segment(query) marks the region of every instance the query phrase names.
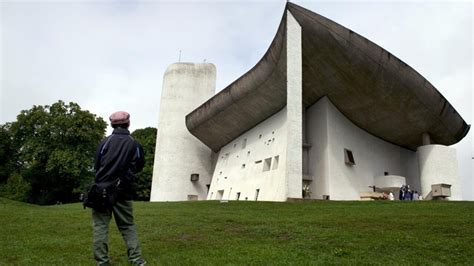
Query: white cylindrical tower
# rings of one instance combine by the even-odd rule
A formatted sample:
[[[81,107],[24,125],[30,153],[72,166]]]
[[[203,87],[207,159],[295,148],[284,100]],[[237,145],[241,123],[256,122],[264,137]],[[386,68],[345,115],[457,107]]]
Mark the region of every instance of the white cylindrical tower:
[[[446,184],[450,185],[451,196],[447,199],[454,200],[462,200],[459,174],[458,173],[458,163],[456,153],[456,149],[442,145],[426,145],[418,147],[417,152],[420,173],[421,193],[424,198],[430,198],[430,194],[432,191],[432,185],[439,184]]]
[[[176,63],[169,66],[164,75],[159,116],[152,185],[150,201],[177,201],[206,199],[207,194],[212,175],[212,151],[189,132],[185,124],[185,116],[215,94],[216,67],[212,64],[206,63]]]

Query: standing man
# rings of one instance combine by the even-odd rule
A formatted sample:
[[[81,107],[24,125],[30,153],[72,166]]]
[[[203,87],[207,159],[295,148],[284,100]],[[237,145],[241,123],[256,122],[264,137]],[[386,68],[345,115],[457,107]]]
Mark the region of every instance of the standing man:
[[[128,261],[135,265],[143,265],[147,262],[141,258],[141,250],[133,219],[133,212],[132,201],[134,190],[135,174],[141,171],[144,165],[144,157],[143,150],[140,144],[130,136],[129,128],[130,122],[130,113],[119,111],[112,114],[109,118],[113,131],[111,135],[101,141],[97,149],[94,166],[96,173],[95,182],[106,186],[110,184],[117,185],[117,201],[115,205],[109,209],[103,212],[92,210],[93,226],[93,249],[94,257],[98,265],[109,265],[108,246],[108,226],[112,216],[113,215],[118,228],[121,233],[127,247]]]

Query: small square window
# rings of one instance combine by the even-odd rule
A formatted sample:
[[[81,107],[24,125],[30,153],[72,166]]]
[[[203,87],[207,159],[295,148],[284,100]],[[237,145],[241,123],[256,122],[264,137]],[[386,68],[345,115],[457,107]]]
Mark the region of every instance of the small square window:
[[[194,182],[199,180],[199,174],[195,173],[191,174],[191,181],[193,181]]]
[[[344,150],[344,159],[346,164],[351,165],[355,165],[355,162],[353,154],[351,150],[345,149]]]
[[[279,156],[275,156],[274,159],[272,167],[272,170],[274,170],[278,168],[279,158]]]
[[[271,158],[266,158],[264,161],[263,167],[263,171],[268,171],[270,170],[271,162],[272,158],[270,157]]]
[[[242,168],[243,170],[246,166],[246,164],[242,164]]]
[[[242,149],[245,149],[247,142],[247,140],[246,137],[243,141],[242,145]]]

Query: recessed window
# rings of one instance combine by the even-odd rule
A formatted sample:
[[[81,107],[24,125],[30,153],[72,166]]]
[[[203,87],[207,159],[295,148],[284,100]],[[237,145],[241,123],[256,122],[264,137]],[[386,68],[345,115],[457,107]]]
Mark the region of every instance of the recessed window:
[[[194,182],[199,180],[199,174],[197,173],[192,173],[194,174],[191,174],[190,178],[192,179],[190,180]]]
[[[345,149],[344,150],[344,159],[346,164],[351,165],[355,165],[355,162],[353,154],[351,150]]]
[[[278,168],[279,160],[279,156],[275,156],[274,159],[273,163],[272,170],[274,170]]]
[[[270,170],[271,162],[272,158],[270,157],[271,158],[266,158],[264,161],[263,167],[263,171],[268,171]]]
[[[389,174],[389,172],[384,172],[384,176],[388,176]]]
[[[243,170],[246,166],[246,164],[242,164],[241,168],[242,167]]]
[[[237,192],[236,195],[236,200],[239,200],[240,198],[241,192]]]
[[[262,134],[260,134],[259,137],[260,140],[262,138]]]
[[[246,137],[243,141],[242,145],[242,149],[245,149],[247,142],[247,140]]]
[[[224,190],[218,190],[217,193],[217,200],[222,200],[224,194]]]
[[[255,200],[256,202],[258,200],[260,189],[256,189]]]
[[[255,164],[262,163],[262,160],[257,160],[259,161],[255,161]]]
[[[252,151],[248,151],[247,154],[247,156],[249,156],[251,152]]]
[[[237,144],[235,142],[233,146],[235,148]]]

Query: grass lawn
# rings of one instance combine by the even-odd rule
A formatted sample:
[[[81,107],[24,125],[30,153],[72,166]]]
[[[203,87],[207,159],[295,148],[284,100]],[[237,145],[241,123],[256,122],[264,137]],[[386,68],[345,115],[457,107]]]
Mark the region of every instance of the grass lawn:
[[[220,203],[215,201],[200,202],[160,203],[135,202],[135,217],[144,256],[150,265],[216,265],[220,264],[249,265],[271,265],[348,264],[425,264],[474,265],[474,202],[443,202],[439,201],[405,202],[393,201],[353,202],[320,201],[295,203],[241,202]],[[90,208],[84,211],[79,203],[53,206],[39,206],[0,199],[0,265],[94,265],[91,250],[92,236]],[[125,246],[116,227],[112,221],[109,239],[109,250],[113,264],[127,265]]]

